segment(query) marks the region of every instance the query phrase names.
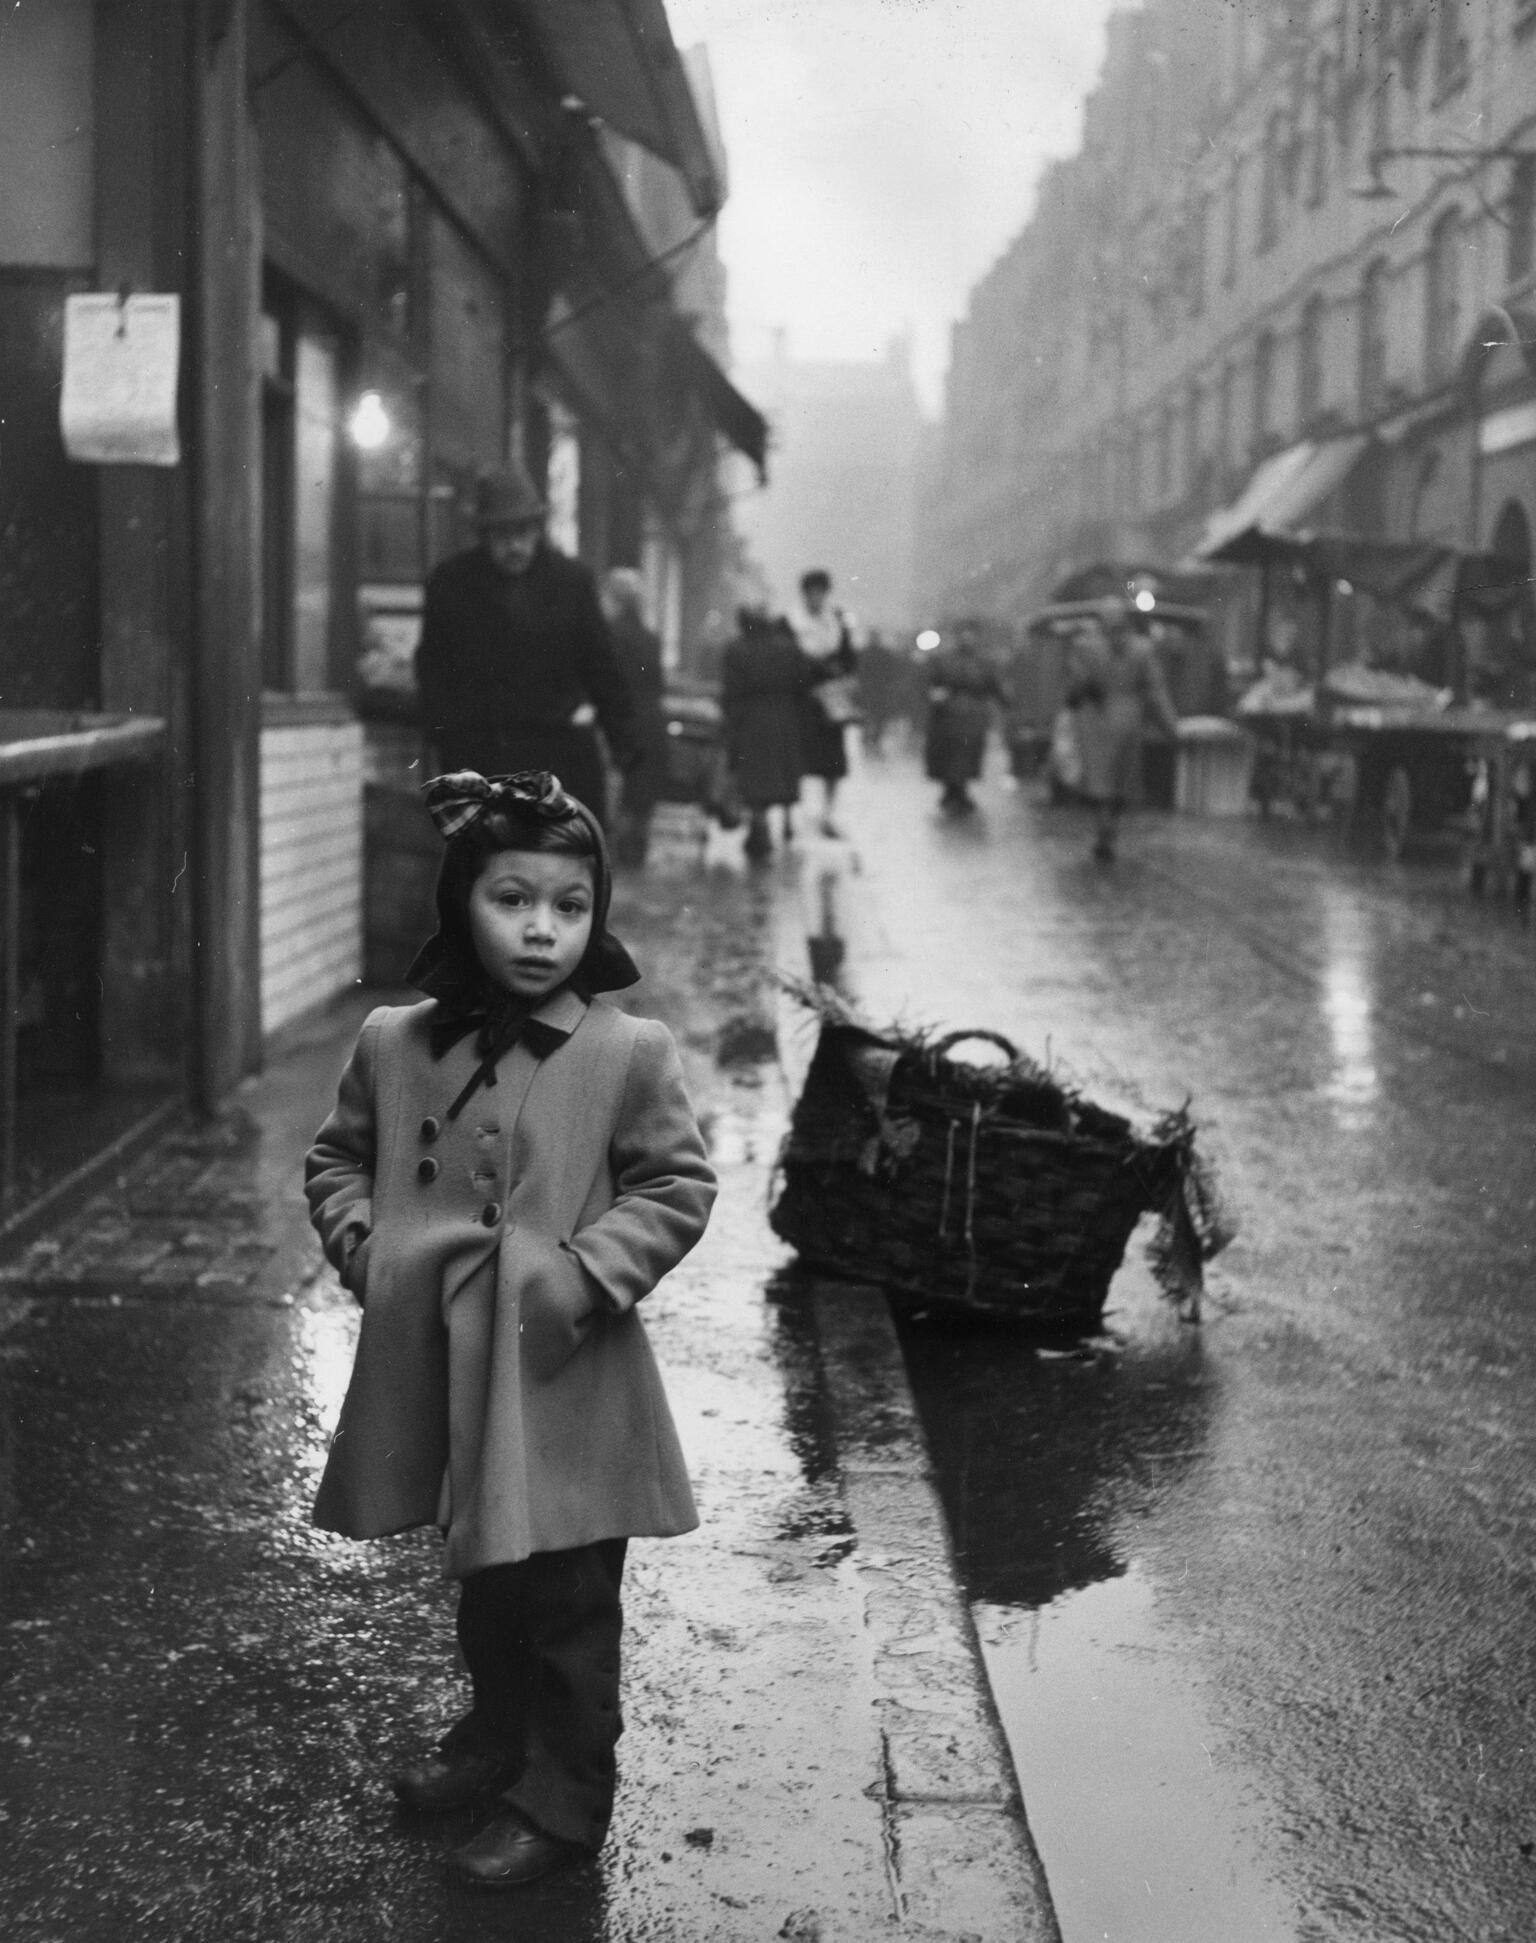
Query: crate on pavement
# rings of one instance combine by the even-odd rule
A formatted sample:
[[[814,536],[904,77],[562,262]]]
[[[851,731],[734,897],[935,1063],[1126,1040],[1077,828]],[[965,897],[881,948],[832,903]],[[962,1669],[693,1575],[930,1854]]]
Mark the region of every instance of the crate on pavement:
[[[814,1001],[822,1017],[818,1043],[781,1155],[771,1224],[810,1267],[883,1286],[909,1306],[958,1308],[1007,1316],[1048,1330],[1095,1327],[1133,1231],[1144,1213],[1159,1217],[1151,1254],[1158,1280],[1192,1317],[1197,1314],[1204,1264],[1231,1236],[1186,1108],[1142,1128],[1081,1096],[993,1032],[956,1032],[937,1039],[870,1029],[830,1001]],[[992,1041],[1008,1057],[1006,1066],[980,1066],[949,1056],[957,1045],[974,1038]]]

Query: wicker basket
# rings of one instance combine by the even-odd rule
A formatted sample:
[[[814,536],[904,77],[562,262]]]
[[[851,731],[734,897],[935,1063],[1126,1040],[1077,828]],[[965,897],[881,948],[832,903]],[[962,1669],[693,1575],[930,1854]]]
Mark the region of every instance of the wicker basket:
[[[884,1285],[894,1294],[927,1307],[948,1305],[1011,1316],[1049,1329],[1094,1325],[1136,1223],[1148,1211],[1162,1218],[1152,1260],[1165,1287],[1197,1314],[1202,1264],[1228,1238],[1184,1112],[1168,1116],[1148,1132],[1074,1094],[994,1032],[957,1032],[931,1043],[880,1034],[859,1025],[824,1017],[817,1049],[780,1158],[780,1185],[769,1219],[809,1266]],[[1008,1054],[1007,1068],[982,1068],[947,1056],[956,1045],[972,1037],[989,1040]]]

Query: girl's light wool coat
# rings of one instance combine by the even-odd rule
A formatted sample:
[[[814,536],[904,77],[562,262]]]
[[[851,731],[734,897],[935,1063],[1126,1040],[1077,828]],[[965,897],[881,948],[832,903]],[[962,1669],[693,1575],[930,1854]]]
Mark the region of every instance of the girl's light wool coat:
[[[365,1022],[337,1100],[306,1162],[306,1194],[327,1255],[364,1306],[356,1360],[315,1508],[315,1523],[353,1538],[376,1537],[438,1518],[454,1410],[479,1433],[484,1500],[477,1543],[504,1561],[623,1535],[674,1535],[698,1524],[683,1457],[637,1305],[703,1234],[716,1188],[667,1029],[564,990],[545,1003],[453,1122],[445,1114],[479,1061],[471,1035],[434,1060],[427,1035],[434,1003],[375,1010]],[[449,1386],[451,1305],[494,1262],[495,1291],[482,1398]]]

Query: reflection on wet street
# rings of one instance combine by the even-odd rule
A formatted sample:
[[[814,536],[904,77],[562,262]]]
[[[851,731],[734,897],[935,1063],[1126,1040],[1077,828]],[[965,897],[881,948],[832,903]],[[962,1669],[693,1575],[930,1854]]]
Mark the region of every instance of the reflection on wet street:
[[[1228,1939],[1512,1939],[1536,1928],[1528,1711],[1536,1704],[1529,1631],[1536,1326],[1529,1304],[1536,1223],[1536,952],[1502,914],[1471,906],[1446,872],[1388,873],[1294,827],[1147,818],[1111,872],[1090,864],[1078,820],[993,786],[967,826],[940,823],[889,761],[862,777],[860,871],[845,887],[857,995],[872,1017],[995,1027],[1075,1074],[1095,1096],[1162,1108],[1189,1095],[1243,1229],[1211,1273],[1203,1328],[1182,1328],[1159,1299],[1134,1240],[1096,1340],[1039,1349],[1001,1331],[908,1316],[903,1344],[1024,1798],[1069,1943],[1228,1943]]]

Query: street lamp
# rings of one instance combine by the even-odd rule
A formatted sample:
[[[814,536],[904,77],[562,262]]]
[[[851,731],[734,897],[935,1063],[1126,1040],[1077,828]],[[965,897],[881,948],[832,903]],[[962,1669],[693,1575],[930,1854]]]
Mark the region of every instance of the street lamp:
[[[1523,160],[1536,154],[1536,149],[1513,145],[1478,146],[1474,145],[1452,146],[1385,145],[1373,149],[1367,158],[1367,172],[1365,178],[1351,187],[1350,194],[1358,199],[1369,200],[1395,199],[1398,194],[1384,179],[1382,171],[1386,164],[1402,158],[1427,158],[1478,162],[1495,159]]]

